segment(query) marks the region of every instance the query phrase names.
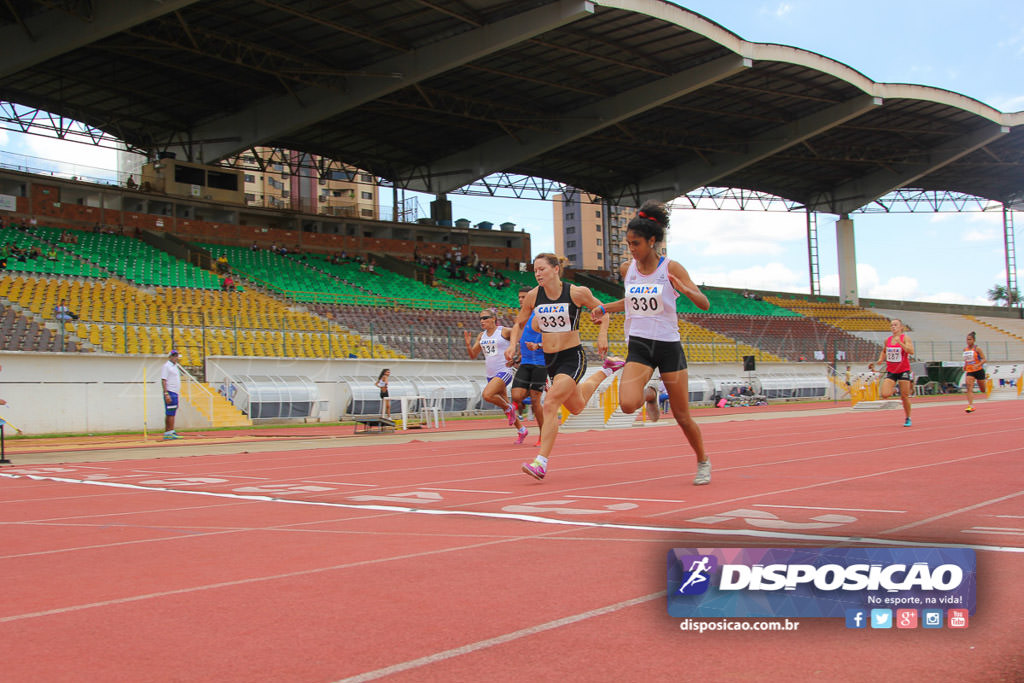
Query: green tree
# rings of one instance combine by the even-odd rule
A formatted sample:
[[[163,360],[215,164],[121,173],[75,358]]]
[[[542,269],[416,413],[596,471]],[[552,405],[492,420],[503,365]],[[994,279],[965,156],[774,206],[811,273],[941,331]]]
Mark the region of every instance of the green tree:
[[[996,285],[988,291],[988,299],[999,305],[1001,301],[1009,305],[1019,305],[1021,301],[1019,290],[1016,288],[1010,291],[1009,301],[1008,302],[1007,289],[1004,285]]]

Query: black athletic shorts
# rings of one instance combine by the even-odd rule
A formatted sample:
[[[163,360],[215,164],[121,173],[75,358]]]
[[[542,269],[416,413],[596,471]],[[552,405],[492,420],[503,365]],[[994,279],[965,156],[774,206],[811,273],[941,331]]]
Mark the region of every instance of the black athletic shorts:
[[[979,370],[966,373],[967,375],[975,378],[976,380],[983,381],[986,379],[985,369],[981,369]]]
[[[512,388],[524,388],[530,391],[544,391],[546,386],[547,376],[547,370],[544,365],[526,364],[522,364],[516,371],[515,377],[512,384]]]
[[[902,381],[913,381],[912,375],[910,371],[904,371],[899,373],[887,372],[886,374],[886,378],[895,382]]]
[[[545,353],[545,363],[548,377],[553,379],[559,374],[565,374],[569,376],[577,383],[583,378],[587,368],[587,362],[583,347],[580,345],[554,353]]]
[[[634,362],[659,369],[662,374],[688,369],[684,351],[679,341],[669,341],[653,340],[630,336],[628,346],[627,363]]]

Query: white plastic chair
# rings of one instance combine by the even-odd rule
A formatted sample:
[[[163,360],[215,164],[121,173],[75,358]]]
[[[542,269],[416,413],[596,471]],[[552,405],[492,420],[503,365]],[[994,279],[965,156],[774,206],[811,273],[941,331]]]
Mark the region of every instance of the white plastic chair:
[[[425,406],[425,411],[427,415],[427,426],[430,427],[431,418],[435,429],[445,425],[444,408],[444,399],[446,391],[444,388],[436,388]]]

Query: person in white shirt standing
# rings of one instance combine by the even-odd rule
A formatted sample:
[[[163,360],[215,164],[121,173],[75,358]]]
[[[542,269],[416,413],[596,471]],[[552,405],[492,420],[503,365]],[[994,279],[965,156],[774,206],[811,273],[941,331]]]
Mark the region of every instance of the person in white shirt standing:
[[[694,485],[708,485],[711,480],[711,463],[705,451],[701,430],[691,415],[689,408],[688,375],[686,358],[680,342],[676,301],[680,294],[685,295],[697,308],[707,311],[710,303],[680,263],[658,255],[657,245],[664,241],[669,218],[665,204],[647,200],[627,226],[626,241],[633,260],[622,264],[620,271],[625,287],[625,298],[603,306],[608,313],[624,311],[628,353],[619,388],[620,405],[624,413],[633,413],[644,404],[647,383],[657,368],[668,395],[672,414],[695,453],[698,462]],[[605,311],[591,311],[596,323]]]
[[[177,409],[181,383],[178,365],[179,354],[177,350],[171,350],[166,363],[161,367],[161,381],[165,411],[165,425],[164,440],[170,440],[182,438],[174,429],[175,416]]]

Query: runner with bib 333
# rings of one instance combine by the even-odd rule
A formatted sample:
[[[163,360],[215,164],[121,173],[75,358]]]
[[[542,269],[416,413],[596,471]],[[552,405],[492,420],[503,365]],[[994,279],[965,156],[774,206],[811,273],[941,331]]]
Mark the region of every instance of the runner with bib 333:
[[[598,353],[604,358],[608,348],[608,319],[600,302],[587,287],[572,285],[561,281],[561,262],[555,254],[545,253],[537,256],[534,261],[534,273],[538,286],[525,295],[511,335],[509,348],[505,352],[508,361],[513,360],[520,333],[533,312],[532,326],[541,334],[546,369],[551,382],[543,406],[544,426],[541,432],[540,452],[533,461],[522,465],[522,471],[539,480],[546,476],[548,460],[559,430],[559,409],[563,405],[573,414],[579,414],[603,380],[622,367],[626,361],[610,356],[606,357],[601,371],[582,381],[588,367],[579,332],[580,307],[602,310],[597,345]]]

